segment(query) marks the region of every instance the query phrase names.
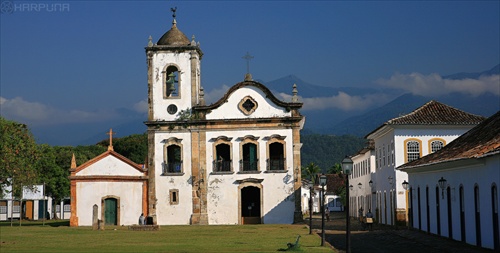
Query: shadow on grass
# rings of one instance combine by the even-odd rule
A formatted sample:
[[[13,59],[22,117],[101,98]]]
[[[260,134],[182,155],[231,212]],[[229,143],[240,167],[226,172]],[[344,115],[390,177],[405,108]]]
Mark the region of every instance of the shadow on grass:
[[[69,220],[51,220],[45,221],[45,223],[42,221],[34,221],[22,220],[21,222],[18,220],[14,220],[11,224],[11,221],[4,221],[0,222],[0,227],[4,227],[11,226],[12,223],[12,227],[19,226],[41,226],[43,225],[52,227],[69,226]]]

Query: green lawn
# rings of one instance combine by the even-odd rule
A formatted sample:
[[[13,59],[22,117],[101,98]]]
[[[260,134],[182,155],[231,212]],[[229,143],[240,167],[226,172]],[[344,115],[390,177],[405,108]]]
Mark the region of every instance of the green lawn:
[[[275,252],[281,249],[286,249],[287,242],[295,242],[297,235],[301,235],[298,249],[293,251],[306,252],[332,252],[331,248],[319,246],[321,238],[316,234],[308,235],[309,229],[304,225],[273,225],[187,226],[161,226],[160,231],[132,231],[125,227],[108,227],[103,231],[92,231],[90,227],[68,227],[68,221],[48,221],[43,227],[41,222],[22,222],[21,228],[18,222],[14,222],[14,226],[10,228],[10,222],[0,222],[0,252],[134,252]]]

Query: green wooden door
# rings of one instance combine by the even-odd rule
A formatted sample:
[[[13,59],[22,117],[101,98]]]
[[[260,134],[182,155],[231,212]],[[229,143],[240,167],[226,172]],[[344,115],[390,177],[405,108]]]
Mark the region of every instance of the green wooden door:
[[[105,224],[108,225],[117,225],[117,200],[113,198],[107,198],[109,199],[105,199]]]

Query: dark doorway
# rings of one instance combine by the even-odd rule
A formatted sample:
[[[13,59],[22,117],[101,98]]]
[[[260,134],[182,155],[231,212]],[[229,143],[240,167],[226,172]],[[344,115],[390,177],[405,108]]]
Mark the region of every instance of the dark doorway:
[[[499,227],[498,206],[498,196],[497,189],[496,185],[493,185],[491,189],[492,205],[492,212],[493,218],[492,216],[493,226],[494,247],[495,251],[500,249],[500,234]]]
[[[252,186],[248,186],[241,189],[241,210],[242,224],[261,224],[261,207],[260,189]]]
[[[48,200],[39,200],[38,205],[38,219],[40,220],[44,219],[48,219],[49,217],[45,214],[47,214],[48,206],[47,208]]]
[[[466,237],[465,216],[465,205],[464,194],[464,190],[463,186],[460,186],[460,191],[459,189],[460,197],[460,215],[461,233],[461,241],[465,242],[466,241]]]
[[[430,215],[430,211],[429,194],[429,188],[427,185],[426,190],[426,214],[427,218],[426,221],[427,229],[427,233],[430,233],[430,219],[431,219]]]
[[[117,199],[113,198],[107,198],[109,199],[105,199],[105,206],[104,204],[105,212],[104,210],[105,218],[105,224],[108,225],[117,225]]]
[[[441,235],[441,229],[440,212],[440,206],[439,191],[439,187],[436,187],[435,189],[436,207],[436,218],[437,234],[440,235]]]
[[[448,237],[451,239],[453,239],[453,235],[452,218],[452,214],[451,197],[451,191],[450,187],[447,187],[447,205],[448,231]]]
[[[475,218],[476,238],[476,245],[481,247],[482,245],[481,236],[480,209],[480,203],[479,199],[480,199],[479,191],[479,187],[476,185],[474,188],[474,198],[475,214]]]

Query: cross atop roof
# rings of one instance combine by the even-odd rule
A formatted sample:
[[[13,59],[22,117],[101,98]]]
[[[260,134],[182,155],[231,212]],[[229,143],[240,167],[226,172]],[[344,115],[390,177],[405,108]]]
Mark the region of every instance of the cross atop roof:
[[[255,57],[251,56],[247,51],[246,56],[245,54],[242,58],[246,60],[247,64],[247,73],[250,73],[249,68],[250,60],[254,58]]]
[[[113,148],[112,141],[113,137],[113,133],[114,135],[115,133],[114,134],[112,130],[110,127],[110,131],[105,134],[109,135],[109,143],[108,150],[111,150],[112,152]]]

